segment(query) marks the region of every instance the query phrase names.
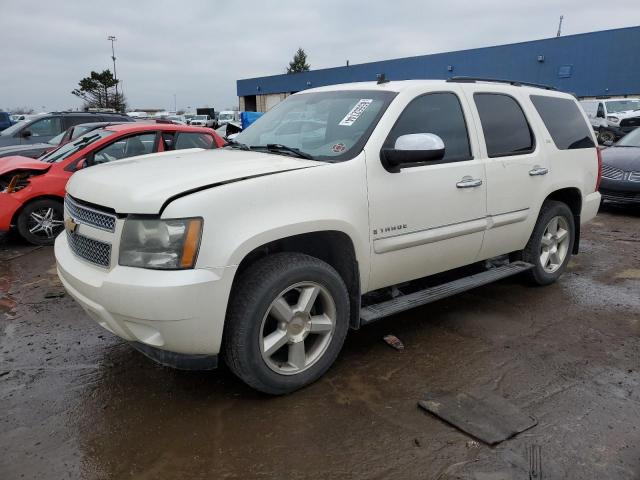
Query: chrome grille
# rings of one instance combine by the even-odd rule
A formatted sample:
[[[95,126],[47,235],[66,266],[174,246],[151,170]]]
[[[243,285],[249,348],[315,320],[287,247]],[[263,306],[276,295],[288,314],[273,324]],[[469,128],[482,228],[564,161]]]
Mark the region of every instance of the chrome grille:
[[[77,223],[89,225],[102,230],[110,232],[115,232],[116,216],[111,214],[90,208],[79,204],[67,195],[64,202],[65,208],[69,214]]]
[[[615,168],[605,164],[602,167],[602,177],[604,178],[616,180],[622,180],[624,176],[624,171],[620,169]]]
[[[79,257],[89,262],[102,267],[107,268],[110,266],[111,256],[111,244],[89,238],[77,233],[69,233],[67,230],[67,239],[72,252]]]
[[[634,182],[640,182],[640,172],[632,171],[634,172],[630,172],[629,175],[628,180]]]

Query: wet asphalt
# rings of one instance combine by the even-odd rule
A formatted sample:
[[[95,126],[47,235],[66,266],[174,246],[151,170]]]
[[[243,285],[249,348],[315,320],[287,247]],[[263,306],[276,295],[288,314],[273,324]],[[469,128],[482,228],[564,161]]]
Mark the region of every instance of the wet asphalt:
[[[605,208],[583,231],[582,253],[573,259],[566,274],[555,285],[534,289],[514,277],[388,319],[350,334],[338,361],[325,377],[306,389],[284,397],[270,397],[256,393],[236,380],[224,367],[214,372],[183,372],[160,367],[91,321],[63,290],[55,274],[52,248],[33,248],[12,237],[0,242],[0,479],[104,479],[393,478],[502,480],[511,479],[640,479],[640,209]],[[481,387],[500,395],[537,419],[537,426],[492,448],[417,408],[417,401],[429,390],[465,391]],[[540,448],[542,477],[531,477],[529,451]],[[405,351],[396,351],[381,340],[391,332],[404,342]]]

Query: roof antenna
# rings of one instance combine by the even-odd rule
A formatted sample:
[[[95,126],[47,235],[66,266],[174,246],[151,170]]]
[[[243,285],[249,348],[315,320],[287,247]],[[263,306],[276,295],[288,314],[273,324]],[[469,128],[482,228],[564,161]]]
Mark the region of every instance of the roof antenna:
[[[384,73],[381,73],[376,75],[378,85],[390,82],[391,81],[387,79]]]
[[[559,19],[559,24],[556,37],[560,37],[561,35],[561,31],[564,15],[561,15]]]

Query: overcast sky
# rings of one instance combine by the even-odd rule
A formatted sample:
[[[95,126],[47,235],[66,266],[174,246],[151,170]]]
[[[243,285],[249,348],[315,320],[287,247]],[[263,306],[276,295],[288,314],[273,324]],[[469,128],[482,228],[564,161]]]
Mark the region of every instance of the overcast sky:
[[[209,105],[220,109],[237,104],[235,80],[244,78],[282,73],[299,45],[306,50],[312,69],[343,65],[348,58],[352,64],[371,61],[546,38],[555,36],[559,15],[564,14],[563,35],[630,26],[640,25],[640,0],[617,0],[613,3],[584,0],[441,0],[351,1],[347,0],[297,1],[253,0],[216,1],[112,0],[105,2],[65,0],[0,0],[0,109],[26,106],[46,110],[81,107],[81,101],[69,94],[90,71],[111,68],[109,35],[116,35],[117,72],[131,108],[172,108],[175,93],[178,109]]]

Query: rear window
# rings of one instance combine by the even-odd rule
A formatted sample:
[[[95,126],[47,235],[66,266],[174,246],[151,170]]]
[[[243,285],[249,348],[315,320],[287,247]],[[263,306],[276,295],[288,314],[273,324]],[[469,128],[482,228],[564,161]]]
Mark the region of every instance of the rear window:
[[[530,97],[533,104],[543,121],[557,148],[561,150],[566,150],[586,148],[591,148],[595,147],[591,134],[591,129],[584,119],[575,101],[570,99],[553,97],[538,95],[531,95]]]
[[[480,118],[486,144],[487,152],[489,157],[497,157],[518,155],[531,152],[534,148],[534,138],[526,118],[518,102],[512,97],[504,94],[484,93],[475,93],[474,98]]]

